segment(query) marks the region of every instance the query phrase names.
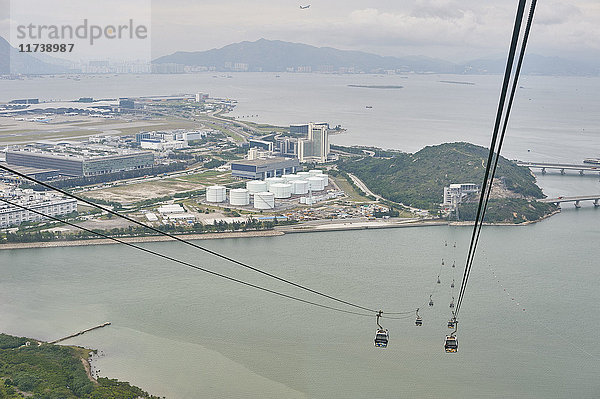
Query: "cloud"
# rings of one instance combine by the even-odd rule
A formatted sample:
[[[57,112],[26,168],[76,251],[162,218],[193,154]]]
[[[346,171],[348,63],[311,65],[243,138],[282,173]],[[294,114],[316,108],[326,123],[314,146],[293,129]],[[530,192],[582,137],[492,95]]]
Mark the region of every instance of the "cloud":
[[[536,13],[534,18],[535,24],[548,25],[554,25],[563,24],[569,22],[573,22],[574,17],[581,17],[582,14],[580,9],[573,4],[557,3],[548,3],[541,7],[536,7]]]
[[[356,0],[336,1],[323,1],[313,4],[309,10],[301,10],[291,2],[257,0],[250,2],[239,0],[222,1],[206,0],[196,3],[183,0],[173,0],[167,3],[154,2],[153,7],[153,25],[158,36],[153,36],[157,52],[164,54],[179,50],[204,50],[243,40],[255,40],[261,37],[300,42],[316,45],[375,52],[386,55],[420,54],[435,57],[477,57],[506,51],[514,20],[516,2],[501,0],[372,0],[365,7],[364,2]],[[596,49],[600,47],[600,34],[597,22],[600,18],[600,0],[572,0],[568,3],[554,2],[538,2],[531,38],[531,50],[543,49],[546,55],[559,55],[564,49]]]

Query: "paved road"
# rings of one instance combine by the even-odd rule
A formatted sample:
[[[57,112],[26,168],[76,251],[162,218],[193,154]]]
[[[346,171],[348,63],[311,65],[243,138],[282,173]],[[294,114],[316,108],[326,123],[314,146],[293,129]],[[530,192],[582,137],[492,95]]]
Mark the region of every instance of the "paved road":
[[[354,183],[363,191],[368,195],[370,195],[374,197],[378,200],[382,199],[384,198],[378,195],[377,195],[370,190],[359,178],[354,175],[350,173],[348,173],[348,174]]]
[[[384,198],[372,192],[359,178],[352,174],[348,173],[348,174],[355,184],[368,195],[371,195],[377,199],[377,200],[384,199]],[[400,205],[408,209],[413,212],[418,212],[423,211],[419,208],[415,208],[401,203],[397,203]]]

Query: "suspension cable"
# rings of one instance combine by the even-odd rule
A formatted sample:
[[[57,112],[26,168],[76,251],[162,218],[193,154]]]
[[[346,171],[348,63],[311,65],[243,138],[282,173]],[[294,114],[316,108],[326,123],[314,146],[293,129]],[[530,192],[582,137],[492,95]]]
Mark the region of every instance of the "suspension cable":
[[[338,308],[311,301],[260,286],[216,272],[210,270],[172,257],[140,246],[112,236],[86,228],[50,215],[45,214],[29,207],[10,201],[4,198],[0,197],[0,201],[5,203],[36,214],[49,219],[62,223],[98,236],[110,240],[170,261],[175,262],[199,271],[256,289],[286,298],[307,304],[330,310],[355,315],[372,317],[372,314],[356,312]]]
[[[58,188],[15,170],[5,165],[0,164],[0,169],[4,170],[31,181],[37,184],[60,193],[67,196],[114,215],[159,234],[169,237],[175,240],[245,268],[309,292],[346,305],[356,308],[374,313],[379,311],[363,306],[326,294],[260,269],[235,259],[189,241],[172,234],[165,232],[108,208],[96,204],[91,201]]]
[[[468,254],[454,317],[458,316],[470,274],[486,211],[492,186],[502,147],[512,106],[523,61],[537,0],[532,0],[524,35],[522,41],[517,65],[513,79],[509,101],[504,114],[506,96],[512,72],[514,59],[522,23],[526,0],[520,0],[517,11],[511,44],[505,72],[504,80],[497,112],[492,141],[490,147],[482,189]],[[501,134],[498,134],[503,113],[504,117]],[[497,148],[496,143],[499,136]]]

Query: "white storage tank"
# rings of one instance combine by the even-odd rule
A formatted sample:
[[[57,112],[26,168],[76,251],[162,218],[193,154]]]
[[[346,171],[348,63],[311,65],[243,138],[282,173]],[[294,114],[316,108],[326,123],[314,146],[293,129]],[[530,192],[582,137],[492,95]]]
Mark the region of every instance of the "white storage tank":
[[[267,185],[267,191],[269,191],[269,189],[272,184],[283,183],[284,183],[284,179],[280,177],[273,177],[269,178],[266,178],[265,181]]]
[[[250,200],[249,190],[241,188],[236,188],[238,189],[234,189],[230,190],[230,205],[244,206],[249,204]]]
[[[214,186],[208,187],[206,191],[206,198],[208,202],[224,202],[226,198],[226,188],[222,186],[216,185]]]
[[[269,192],[273,193],[277,199],[286,198],[287,198],[291,197],[292,185],[287,183],[272,183],[269,189]]]
[[[323,171],[322,170],[314,169],[312,170],[310,170],[309,173],[311,176],[315,176],[323,174]]]
[[[260,192],[254,194],[254,208],[259,209],[273,209],[274,207],[274,201],[275,197],[273,193],[269,192]]]
[[[309,189],[309,182],[306,180],[296,180],[291,182],[292,188],[292,194],[307,194]]]
[[[322,175],[317,175],[314,177],[318,177],[324,179],[324,186],[326,187],[328,184],[328,175],[324,174],[320,174]]]
[[[246,184],[246,188],[249,192],[253,194],[254,193],[267,191],[267,186],[266,182],[257,180],[251,180],[253,181],[248,181]]]
[[[290,183],[293,181],[302,179],[302,177],[295,174],[290,174],[288,175],[283,175],[282,177],[286,183]]]
[[[297,175],[301,177],[302,179],[306,179],[312,176],[311,175],[309,172],[297,172]]]
[[[324,188],[324,179],[315,176],[307,179],[308,181],[310,190],[315,191],[322,191]]]

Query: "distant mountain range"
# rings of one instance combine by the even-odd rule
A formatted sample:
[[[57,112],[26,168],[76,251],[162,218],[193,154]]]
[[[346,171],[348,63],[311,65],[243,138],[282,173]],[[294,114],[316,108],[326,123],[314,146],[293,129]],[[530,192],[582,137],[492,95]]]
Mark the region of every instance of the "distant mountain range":
[[[218,71],[258,71],[281,72],[287,70],[333,72],[343,71],[366,72],[380,72],[386,70],[394,70],[402,72],[463,74],[498,74],[504,71],[506,61],[503,56],[492,58],[482,58],[463,63],[454,63],[439,59],[420,56],[397,57],[376,55],[364,52],[340,50],[328,47],[316,47],[310,45],[273,40],[262,39],[252,42],[245,41],[206,51],[188,52],[177,52],[154,60],[153,64],[174,64],[201,67],[213,67]],[[523,65],[523,74],[556,75],[573,75],[594,76],[600,74],[600,62],[594,63],[528,54]]]
[[[275,40],[261,39],[253,42],[245,41],[206,51],[188,52],[177,52],[153,60],[153,70],[157,72],[170,73],[183,71],[182,66],[213,68],[217,71],[314,72],[350,72],[381,73],[387,70],[402,72],[460,74],[496,74],[503,73],[506,61],[503,55],[478,59],[463,63],[454,63],[439,59],[421,56],[412,56],[400,57],[384,56],[358,51],[350,51]],[[34,54],[22,53],[12,47],[4,38],[0,37],[0,75],[15,74],[50,74],[76,72],[69,70],[69,62],[43,54]],[[523,65],[523,74],[549,75],[600,76],[600,61],[592,62],[528,54]]]
[[[53,64],[43,61],[27,53],[21,53],[10,45],[4,38],[0,36],[0,75],[17,74],[45,74],[66,73],[69,71],[67,67]]]

